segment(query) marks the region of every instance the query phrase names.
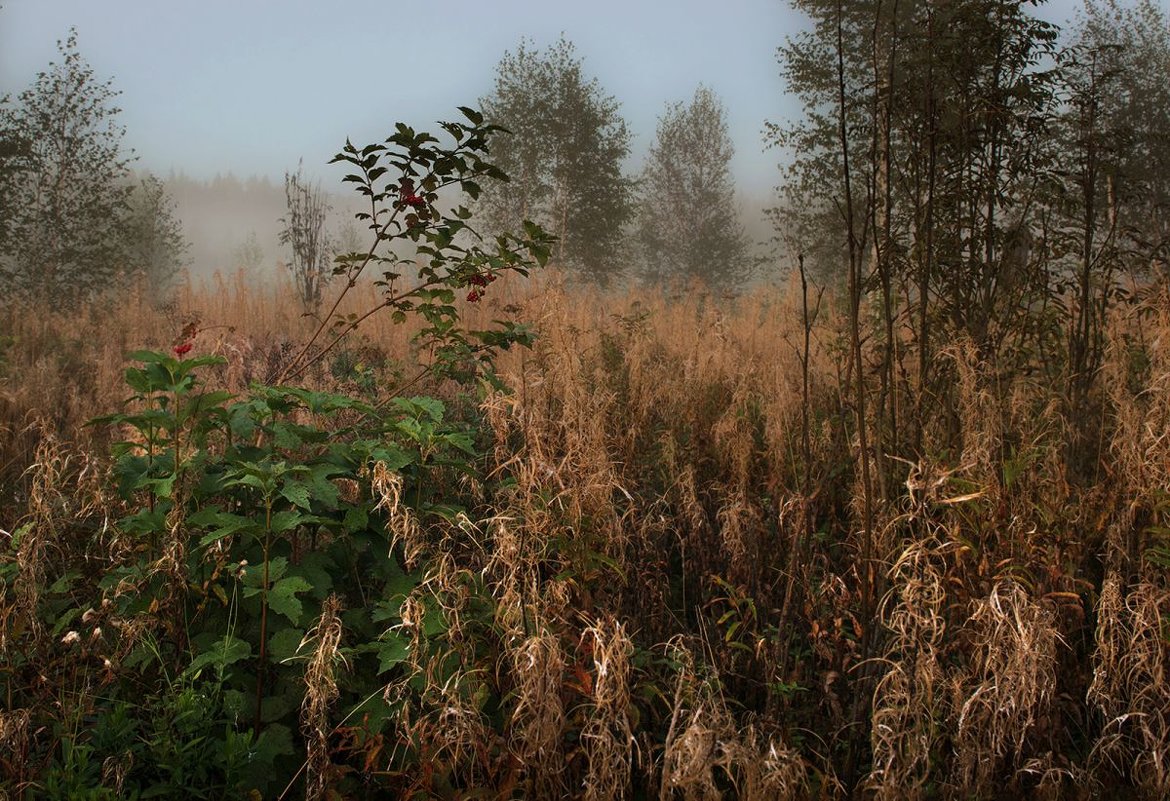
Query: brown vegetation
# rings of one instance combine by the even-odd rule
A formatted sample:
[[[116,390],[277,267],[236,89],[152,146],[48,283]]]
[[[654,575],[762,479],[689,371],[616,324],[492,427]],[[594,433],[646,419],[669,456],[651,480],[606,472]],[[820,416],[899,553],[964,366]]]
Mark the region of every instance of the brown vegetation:
[[[651,291],[608,295],[549,278],[533,288],[506,287],[467,311],[472,327],[513,306],[540,331],[536,348],[505,353],[497,365],[511,391],[486,393],[480,407],[490,433],[488,476],[502,486],[458,532],[429,531],[401,502],[392,473],[371,476],[394,536],[412,557],[439,565],[401,612],[405,633],[420,638],[427,603],[444,604],[453,648],[469,667],[457,682],[429,683],[424,706],[407,709],[399,723],[405,739],[491,797],[628,798],[634,786],[662,799],[841,797],[853,791],[879,798],[1078,798],[1124,790],[1152,800],[1170,794],[1167,489],[1170,485],[1170,297],[1154,286],[1108,321],[1109,357],[1091,404],[1071,410],[1041,370],[996,373],[967,342],[955,341],[939,355],[954,400],[913,409],[914,364],[898,365],[900,439],[924,442],[916,462],[862,453],[854,419],[848,313],[827,295],[805,338],[799,283],[727,300],[694,287],[669,298]],[[148,311],[132,300],[68,315],[41,308],[5,307],[0,342],[0,559],[18,564],[16,582],[0,588],[0,654],[7,654],[14,632],[39,624],[29,611],[66,558],[113,559],[128,543],[103,525],[114,503],[102,490],[104,441],[85,421],[119,406],[124,353],[144,346],[167,350],[185,324],[196,322],[198,351],[228,358],[207,382],[235,391],[278,374],[307,327],[289,291],[221,282],[184,289],[167,310]],[[311,798],[327,797],[330,753],[346,710],[332,709],[345,634],[334,603],[304,643],[309,689],[303,709]],[[412,351],[408,331],[375,316],[337,360],[317,365],[306,383],[354,391],[367,366],[378,381],[362,390],[382,397],[411,383],[426,355]],[[492,668],[509,695],[507,726],[496,732],[454,683],[476,681],[459,588],[478,575],[494,596],[501,651]],[[29,779],[21,754],[49,732],[28,730],[28,713],[10,699],[0,716],[0,773],[12,788]],[[863,532],[861,459],[876,465],[872,543]],[[82,646],[96,654],[114,653],[120,633],[81,628]],[[20,525],[28,528],[15,551],[7,543]],[[413,675],[431,675],[436,665],[419,662]]]

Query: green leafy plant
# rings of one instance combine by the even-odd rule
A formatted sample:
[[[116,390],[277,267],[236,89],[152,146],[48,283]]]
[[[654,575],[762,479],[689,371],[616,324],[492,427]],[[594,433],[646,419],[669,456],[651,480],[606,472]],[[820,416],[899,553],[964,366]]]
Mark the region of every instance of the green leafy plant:
[[[477,417],[433,397],[405,397],[401,388],[359,387],[362,397],[286,385],[332,353],[366,318],[383,309],[397,321],[421,320],[418,341],[434,358],[422,369],[435,379],[495,381],[491,357],[500,349],[533,341],[527,327],[504,319],[489,331],[462,327],[458,294],[476,304],[507,271],[524,275],[548,256],[548,236],[530,224],[522,238],[504,234],[485,247],[470,226],[467,207],[439,208],[455,190],[474,199],[481,180],[505,178],[485,160],[489,135],[497,131],[471,109],[461,109],[468,123],[441,123],[452,144],[401,125],[385,144],[347,148],[336,158],[356,166],[348,178],[371,203],[361,215],[373,239],[366,253],[341,256],[334,271],[345,279],[338,299],[274,385],[255,385],[242,397],[205,385],[204,378],[225,362],[219,357],[193,355],[195,330],[187,328],[171,353],[136,351],[124,379],[133,392],[124,411],[92,421],[121,434],[112,450],[117,488],[128,510],[114,528],[131,543],[128,556],[101,577],[89,612],[60,615],[60,625],[109,626],[123,635],[100,653],[115,681],[87,712],[98,722],[90,733],[78,726],[62,733],[50,772],[62,798],[84,786],[104,788],[91,798],[114,797],[101,765],[151,764],[117,773],[117,794],[150,796],[184,787],[203,792],[274,794],[298,781],[309,741],[336,746],[314,763],[336,766],[313,786],[370,770],[383,741],[400,741],[388,773],[405,782],[420,755],[396,726],[397,710],[463,668],[467,653],[446,643],[453,595],[474,598],[463,626],[491,627],[491,598],[481,580],[468,573],[436,585],[430,559],[432,531],[451,531],[469,520],[464,477],[479,477]],[[325,678],[307,669],[315,627],[327,607],[342,610],[336,659],[350,670]],[[300,709],[322,680],[336,683],[336,704],[346,711],[336,729],[306,735]],[[341,299],[370,267],[379,267],[382,301],[363,315],[337,316]],[[482,681],[466,683],[467,703],[482,709],[494,692]],[[401,685],[398,701],[381,698],[388,682]],[[96,633],[67,643],[105,643]],[[487,635],[482,659],[495,659]]]
[[[371,239],[366,251],[339,255],[333,274],[343,278],[343,286],[320,325],[278,377],[277,383],[300,376],[372,315],[387,309],[395,322],[402,323],[413,316],[424,323],[415,340],[433,350],[435,358],[429,369],[440,374],[467,379],[467,365],[489,366],[493,351],[518,343],[531,343],[531,331],[513,322],[499,321],[496,330],[470,331],[461,327],[457,295],[465,292],[467,303],[479,303],[499,277],[511,271],[527,277],[532,266],[548,261],[552,239],[537,225],[525,220],[523,237],[504,232],[487,243],[471,226],[472,213],[466,205],[447,200],[455,190],[472,201],[480,197],[482,180],[507,181],[507,175],[486,160],[489,138],[504,129],[484,123],[481,113],[461,106],[466,122],[440,122],[450,141],[445,144],[428,132],[419,132],[401,123],[386,141],[359,148],[350,143],[333,159],[355,169],[345,177],[368,202],[368,209],[356,215]],[[375,284],[382,292],[381,302],[364,312],[338,316],[341,301],[367,272],[379,272]]]

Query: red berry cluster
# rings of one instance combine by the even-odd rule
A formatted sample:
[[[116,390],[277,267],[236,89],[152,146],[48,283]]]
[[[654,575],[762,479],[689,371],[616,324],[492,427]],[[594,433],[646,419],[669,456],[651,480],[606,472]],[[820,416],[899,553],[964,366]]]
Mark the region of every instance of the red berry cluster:
[[[477,302],[484,297],[484,290],[488,285],[496,280],[496,275],[489,272],[472,274],[467,280],[467,283],[473,287],[467,296],[469,302]]]
[[[417,209],[424,208],[427,204],[426,199],[413,193],[409,193],[402,196],[402,202],[407,206]]]
[[[199,332],[199,322],[197,318],[186,323],[183,327],[180,334],[172,341],[173,345],[172,350],[176,357],[183,357],[193,349],[194,345],[194,340]]]

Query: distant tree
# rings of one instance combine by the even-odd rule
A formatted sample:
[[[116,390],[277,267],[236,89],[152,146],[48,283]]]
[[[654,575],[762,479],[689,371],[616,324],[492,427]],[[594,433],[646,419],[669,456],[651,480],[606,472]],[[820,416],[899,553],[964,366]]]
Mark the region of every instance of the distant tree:
[[[285,187],[287,212],[281,221],[285,225],[280,234],[280,243],[292,246],[292,258],[289,265],[299,297],[306,312],[313,312],[320,306],[323,290],[332,275],[332,253],[326,223],[330,208],[320,184],[312,184],[303,176],[303,165],[299,165],[296,173],[285,175]]]
[[[633,183],[623,175],[621,167],[630,150],[630,136],[615,99],[603,93],[596,79],[588,79],[571,43],[563,38],[541,53],[523,41],[515,52],[507,52],[497,66],[495,91],[481,101],[486,120],[512,132],[493,139],[492,160],[512,178],[511,183],[485,189],[482,201],[486,219],[498,230],[516,230],[525,218],[538,222],[558,237],[552,261],[580,271],[599,283],[606,283],[621,271],[624,229],[633,211]]]
[[[21,139],[15,131],[0,130],[0,256],[8,251],[7,243],[13,215],[12,211],[15,192],[15,185],[21,173],[26,167],[27,158],[30,154],[28,144]],[[7,106],[12,101],[8,95],[0,96],[0,119],[6,119]]]
[[[361,252],[365,244],[362,237],[362,232],[353,221],[348,219],[336,229],[336,234],[332,243],[335,257]]]
[[[254,272],[259,269],[264,259],[264,251],[259,242],[254,229],[235,250],[233,254],[236,266],[248,272]]]
[[[789,93],[801,103],[804,113],[780,122],[764,123],[769,145],[786,151],[778,193],[779,205],[770,212],[778,234],[789,251],[803,254],[809,271],[820,283],[843,279],[847,257],[842,156],[838,133],[839,115],[838,90],[845,96],[844,111],[849,161],[862,164],[869,149],[873,123],[869,116],[869,91],[874,83],[870,67],[874,53],[871,31],[877,17],[873,0],[837,3],[832,0],[792,0],[792,7],[806,15],[810,23],[789,37],[778,51],[781,73]],[[860,229],[865,214],[863,202],[851,210],[855,229]],[[838,23],[842,31],[840,69],[838,73]]]
[[[700,85],[689,105],[670,104],[658,123],[657,134],[642,174],[638,237],[642,255],[643,277],[651,281],[674,276],[705,279],[713,286],[733,285],[743,280],[749,266],[746,237],[737,216],[734,201],[735,190],[729,166],[734,151],[728,131],[725,111],[716,94]]]
[[[1096,145],[1100,151],[1101,173],[1111,179],[1118,229],[1135,251],[1142,253],[1147,261],[1154,259],[1170,264],[1170,141],[1165,132],[1170,129],[1170,86],[1165,78],[1170,70],[1170,21],[1161,7],[1151,0],[1139,0],[1124,7],[1114,0],[1087,0],[1073,35],[1080,54],[1075,71],[1082,84],[1088,84],[1087,74],[1097,77],[1092,86],[1104,85],[1093,99]]]
[[[189,250],[189,244],[184,238],[181,224],[176,215],[175,204],[161,181],[152,174],[147,174],[134,187],[128,201],[123,227],[125,267],[128,273],[144,280],[153,297],[160,300],[170,288]]]
[[[76,32],[72,30],[66,42],[57,44],[63,60],[38,75],[33,85],[19,95],[17,104],[0,107],[0,141],[6,142],[4,209],[7,224],[0,254],[0,275],[7,288],[69,302],[105,289],[125,276],[123,224],[133,190],[128,169],[130,158],[122,148],[123,129],[116,120],[119,109],[112,104],[118,94],[109,81],[99,81],[78,51]]]

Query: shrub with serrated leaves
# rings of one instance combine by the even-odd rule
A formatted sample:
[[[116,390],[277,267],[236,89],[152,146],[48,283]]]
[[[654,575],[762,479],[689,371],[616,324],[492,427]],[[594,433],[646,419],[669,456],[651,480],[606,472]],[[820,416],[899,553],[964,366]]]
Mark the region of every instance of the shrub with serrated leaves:
[[[290,385],[331,356],[364,319],[383,310],[396,321],[421,320],[418,342],[433,358],[427,368],[435,381],[495,383],[492,359],[496,351],[532,341],[526,327],[506,319],[489,331],[464,328],[457,293],[477,303],[499,275],[526,272],[547,257],[549,240],[537,226],[527,225],[524,237],[501,235],[486,244],[472,231],[464,205],[445,206],[454,191],[476,197],[481,180],[505,177],[485,159],[492,128],[471,109],[462,109],[466,122],[441,124],[451,143],[400,125],[384,144],[346,148],[336,159],[354,164],[353,181],[370,205],[358,218],[369,228],[369,249],[340,257],[335,270],[347,295],[367,269],[381,268],[381,301],[366,314],[339,317],[340,298],[271,385],[257,384],[240,397],[202,383],[225,359],[194,353],[194,326],[187,327],[171,352],[136,351],[124,379],[133,393],[124,410],[92,422],[116,433],[111,477],[126,514],[107,528],[122,554],[98,577],[74,571],[34,599],[42,614],[55,624],[48,639],[24,630],[14,636],[33,651],[14,668],[9,698],[18,707],[35,708],[35,690],[16,675],[37,662],[35,648],[80,649],[76,664],[102,664],[101,693],[82,692],[53,722],[57,734],[31,747],[45,769],[38,781],[51,797],[275,796],[305,778],[305,736],[318,749],[310,795],[343,786],[370,768],[386,743],[402,742],[379,764],[391,776],[408,776],[424,754],[408,745],[399,720],[433,681],[444,683],[463,667],[446,641],[448,592],[472,594],[483,626],[491,626],[491,599],[480,581],[431,586],[436,567],[426,540],[466,530],[470,486],[482,481],[474,408],[453,413],[438,397],[403,397],[404,388],[363,386],[360,397]],[[333,728],[305,732],[300,716],[307,685],[323,672],[321,659],[334,659],[329,700],[338,713]],[[328,598],[332,645],[320,653],[316,672],[306,670]],[[491,637],[484,637],[484,660],[492,660]]]

